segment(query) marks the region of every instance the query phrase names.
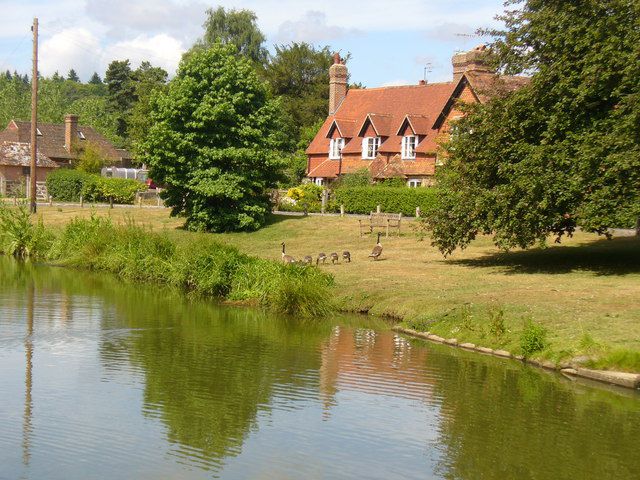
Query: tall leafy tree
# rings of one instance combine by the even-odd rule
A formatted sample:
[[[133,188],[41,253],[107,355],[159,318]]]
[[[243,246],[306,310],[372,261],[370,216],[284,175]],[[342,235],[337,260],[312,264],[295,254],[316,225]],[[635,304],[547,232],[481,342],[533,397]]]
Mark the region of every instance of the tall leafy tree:
[[[143,61],[140,66],[133,74],[135,102],[131,110],[127,132],[130,143],[136,152],[140,154],[140,148],[144,139],[148,133],[152,122],[150,117],[151,109],[151,100],[153,92],[157,90],[161,91],[165,90],[168,77],[168,73],[163,69],[159,67],[153,67],[149,62]]]
[[[492,47],[501,69],[508,73],[533,73],[529,86],[509,94],[499,95],[485,105],[468,108],[470,114],[458,123],[456,131],[448,147],[449,160],[439,174],[439,204],[431,218],[435,243],[445,254],[466,245],[479,233],[494,233],[496,244],[504,248],[525,247],[544,241],[550,233],[559,238],[580,226],[590,231],[606,234],[610,227],[631,227],[640,215],[640,83],[637,76],[640,66],[640,4],[633,0],[510,0],[504,18],[506,30],[494,32],[496,40]]]
[[[206,13],[207,17],[203,25],[205,32],[203,36],[196,44],[196,49],[209,47],[217,42],[234,45],[239,54],[248,58],[257,65],[265,65],[268,58],[268,52],[264,46],[266,38],[257,25],[257,17],[253,11],[243,9],[239,10],[233,9],[227,10],[221,6],[216,9],[208,9]]]
[[[283,135],[278,102],[270,99],[267,85],[259,80],[250,62],[237,54],[235,46],[216,43],[209,49],[194,52],[183,60],[176,76],[170,83],[166,92],[159,92],[154,95],[151,113],[152,124],[142,146],[142,160],[151,167],[150,175],[156,181],[167,186],[163,194],[167,204],[173,208],[173,214],[186,216],[188,228],[196,230],[254,230],[263,225],[270,208],[268,189],[275,186],[280,177],[281,162],[278,150],[283,140]]]
[[[105,80],[110,109],[117,119],[117,124],[116,131],[119,136],[125,138],[128,126],[128,118],[131,112],[131,108],[135,102],[135,88],[133,80],[133,73],[128,59],[120,61],[115,60],[110,63],[105,74]]]
[[[326,118],[329,93],[329,69],[332,63],[332,53],[328,46],[317,48],[306,43],[291,43],[293,44],[275,46],[275,53],[265,70],[264,75],[269,82],[275,94],[283,97],[283,104],[292,121],[291,128],[296,134],[303,128],[316,124],[320,120]]]

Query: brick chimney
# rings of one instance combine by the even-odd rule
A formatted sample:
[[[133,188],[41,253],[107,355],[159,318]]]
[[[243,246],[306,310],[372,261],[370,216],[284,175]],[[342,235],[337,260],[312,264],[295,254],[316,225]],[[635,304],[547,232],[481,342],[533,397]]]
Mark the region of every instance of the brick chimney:
[[[472,72],[495,73],[495,70],[490,67],[487,63],[487,57],[488,51],[486,45],[479,45],[472,50],[465,52],[454,54],[452,58],[453,72],[453,82],[457,83],[465,72]]]
[[[65,149],[70,153],[72,153],[73,144],[75,143],[78,137],[78,115],[67,114],[65,117]]]
[[[334,114],[347,94],[347,79],[348,73],[347,68],[344,64],[338,53],[334,53],[334,62],[329,71],[330,82],[329,103],[329,113],[330,115]]]

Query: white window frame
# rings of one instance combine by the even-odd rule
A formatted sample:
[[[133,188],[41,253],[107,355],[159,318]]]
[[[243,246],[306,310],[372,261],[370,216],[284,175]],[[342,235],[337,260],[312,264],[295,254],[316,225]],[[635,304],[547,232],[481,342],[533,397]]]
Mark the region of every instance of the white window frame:
[[[402,146],[401,155],[402,159],[416,159],[416,150],[418,143],[418,137],[415,135],[408,135],[402,137]]]
[[[322,177],[316,177],[314,180],[315,185],[319,186],[323,186],[325,183],[325,179]]]
[[[381,137],[364,137],[362,141],[362,159],[376,159],[378,152],[381,142]]]
[[[421,188],[423,184],[423,179],[419,178],[409,178],[407,181],[407,186],[410,188]]]
[[[329,159],[341,159],[341,152],[344,147],[345,142],[345,138],[333,138],[330,140],[329,153]]]

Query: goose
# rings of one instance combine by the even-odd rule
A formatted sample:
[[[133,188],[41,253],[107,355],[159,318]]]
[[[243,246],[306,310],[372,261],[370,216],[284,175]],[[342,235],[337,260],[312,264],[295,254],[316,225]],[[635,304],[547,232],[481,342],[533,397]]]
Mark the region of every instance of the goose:
[[[317,265],[321,262],[324,264],[327,258],[327,256],[325,253],[321,252],[322,253],[319,253],[316,261],[316,265]]]
[[[285,251],[285,244],[286,243],[282,242],[282,259],[283,263],[288,264],[296,263],[294,257],[291,256],[286,254]]]
[[[330,256],[332,264],[334,264],[339,261],[339,257],[337,253],[335,252],[334,252],[330,254]]]
[[[342,255],[343,260],[348,261],[350,264],[351,260],[351,256],[349,251],[344,251],[343,250]]]
[[[313,261],[313,260],[312,256],[308,255],[303,258],[302,263],[305,265],[311,265]]]
[[[377,243],[374,247],[371,254],[368,256],[376,260],[381,256],[382,250],[382,246],[380,242],[381,233],[379,231],[377,239]]]

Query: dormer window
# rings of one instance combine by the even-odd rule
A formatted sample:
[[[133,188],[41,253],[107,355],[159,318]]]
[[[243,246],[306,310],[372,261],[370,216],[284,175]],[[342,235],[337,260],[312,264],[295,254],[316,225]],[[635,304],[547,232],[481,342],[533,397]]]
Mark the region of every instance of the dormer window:
[[[413,135],[410,135],[402,137],[402,148],[401,152],[402,156],[402,159],[416,159],[416,149],[418,141],[417,136]]]
[[[341,152],[345,142],[343,138],[334,138],[330,140],[329,153],[329,159],[341,159]]]
[[[374,159],[376,158],[381,141],[380,137],[364,137],[362,143],[362,159]]]

